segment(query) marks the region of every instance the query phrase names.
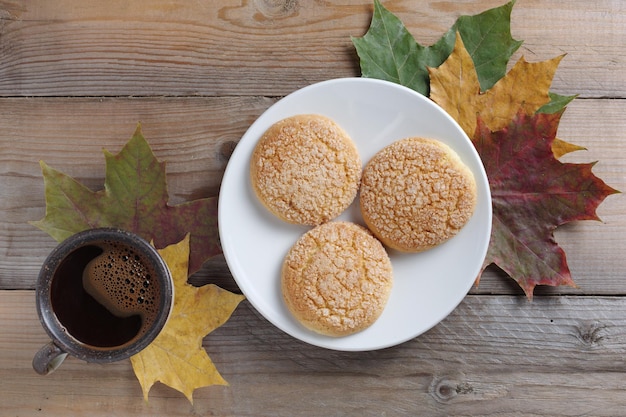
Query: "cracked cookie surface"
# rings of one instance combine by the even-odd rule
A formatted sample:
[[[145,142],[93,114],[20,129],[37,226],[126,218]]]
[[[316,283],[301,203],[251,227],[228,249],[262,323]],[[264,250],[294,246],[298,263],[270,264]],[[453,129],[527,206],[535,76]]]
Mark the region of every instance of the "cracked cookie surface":
[[[346,132],[332,120],[324,116],[312,114],[302,114],[283,119],[270,127],[263,135],[254,149],[250,164],[250,177],[255,193],[264,206],[276,216],[289,223],[315,226],[335,218],[349,206],[356,196],[360,183],[361,171],[361,161],[355,144]]]
[[[455,236],[473,215],[477,198],[477,190],[473,174],[450,147],[436,140],[413,137],[397,141],[379,151],[366,165],[363,172],[359,199],[362,215],[369,229],[387,246],[405,252],[420,252],[434,247]]]
[[[329,336],[343,336],[358,332],[370,326],[378,319],[388,300],[393,281],[392,266],[386,251],[381,243],[365,228],[351,222],[329,222],[308,231],[292,247],[284,260],[281,275],[281,284],[284,301],[290,311],[299,322],[310,330]]]

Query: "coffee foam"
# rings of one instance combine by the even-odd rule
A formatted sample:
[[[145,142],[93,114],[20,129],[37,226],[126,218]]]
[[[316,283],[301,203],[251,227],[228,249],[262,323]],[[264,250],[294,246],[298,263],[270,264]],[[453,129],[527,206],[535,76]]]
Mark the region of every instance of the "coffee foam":
[[[104,251],[89,262],[83,272],[82,280],[85,291],[113,314],[119,317],[128,317],[134,315],[140,315],[142,319],[142,331],[152,326],[159,312],[161,293],[157,280],[157,274],[145,257],[132,248],[120,243],[106,241],[97,245]]]

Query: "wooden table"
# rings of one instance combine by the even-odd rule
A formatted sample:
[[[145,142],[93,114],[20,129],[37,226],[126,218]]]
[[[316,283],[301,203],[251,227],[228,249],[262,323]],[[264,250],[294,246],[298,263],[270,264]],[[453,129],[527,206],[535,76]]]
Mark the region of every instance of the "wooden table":
[[[248,0],[206,1],[163,0],[127,1],[26,0],[0,3],[0,416],[156,416],[218,415],[223,416],[620,415],[626,414],[626,203],[622,195],[610,196],[598,209],[603,222],[581,222],[564,226],[556,232],[579,288],[540,288],[530,303],[512,281],[496,269],[491,269],[449,317],[425,334],[397,347],[364,353],[335,352],[310,346],[281,333],[244,301],[228,322],[204,339],[204,346],[230,385],[197,389],[192,406],[180,393],[157,383],[146,404],[128,361],[107,366],[87,364],[71,358],[54,374],[42,378],[31,369],[31,357],[48,338],[36,318],[34,288],[40,264],[56,242],[26,222],[42,218],[45,210],[39,159],[95,189],[102,188],[104,168],[103,148],[117,153],[132,134],[138,121],[158,158],[167,162],[171,203],[216,195],[231,151],[248,126],[280,97],[312,83],[333,78],[361,75],[350,36],[360,36],[367,30],[373,9],[371,1]],[[566,53],[552,85],[555,93],[581,95],[567,109],[560,125],[559,137],[589,149],[566,157],[571,162],[599,161],[593,171],[615,189],[626,190],[626,3],[622,0],[518,0],[512,12],[512,36],[526,41],[517,54],[535,62]],[[399,16],[420,43],[430,46],[462,14],[474,14],[503,4],[504,0],[417,1],[385,1],[386,7]],[[222,257],[216,258],[191,279],[196,285],[211,282],[238,291]]]

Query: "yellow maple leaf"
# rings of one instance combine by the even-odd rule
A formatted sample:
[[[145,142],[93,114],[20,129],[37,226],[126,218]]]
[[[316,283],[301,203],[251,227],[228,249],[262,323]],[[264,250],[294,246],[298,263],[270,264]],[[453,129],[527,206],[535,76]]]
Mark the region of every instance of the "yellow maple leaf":
[[[563,55],[538,63],[529,63],[522,57],[505,76],[484,93],[480,93],[480,87],[472,58],[467,51],[459,34],[457,33],[454,49],[446,61],[437,68],[429,68],[431,92],[429,97],[447,111],[460,125],[470,138],[475,134],[477,116],[479,116],[492,131],[498,131],[508,125],[521,109],[530,116],[544,105],[550,102],[549,90],[554,74]]]
[[[481,107],[478,99],[480,95],[480,85],[473,61],[469,53],[464,46],[460,36],[457,31],[455,46],[452,52],[443,64],[436,68],[428,68],[430,76],[430,98],[440,106],[456,120],[469,137],[472,137],[476,128],[476,120]]]
[[[199,287],[195,287],[187,283],[189,255],[189,234],[181,242],[167,247],[159,251],[171,272],[174,284],[174,302],[171,314],[167,323],[157,338],[146,348],[131,358],[133,369],[140,383],[146,402],[150,390],[155,382],[161,382],[181,392],[193,404],[193,391],[197,388],[213,385],[227,385],[202,346],[202,341],[205,336],[226,322],[239,303],[245,298],[241,295],[232,293],[212,284]]]

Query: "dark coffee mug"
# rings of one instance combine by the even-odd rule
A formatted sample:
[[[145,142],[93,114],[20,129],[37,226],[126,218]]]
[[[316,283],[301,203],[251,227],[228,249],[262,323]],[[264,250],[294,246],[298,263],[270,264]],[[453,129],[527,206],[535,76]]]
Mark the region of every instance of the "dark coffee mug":
[[[173,283],[169,269],[155,248],[139,236],[122,230],[109,228],[97,228],[78,233],[61,242],[45,260],[39,275],[36,290],[36,302],[40,321],[52,340],[38,351],[33,360],[33,368],[40,374],[45,375],[55,370],[63,361],[68,354],[87,362],[108,363],[128,358],[138,353],[155,339],[167,321],[173,302]]]

